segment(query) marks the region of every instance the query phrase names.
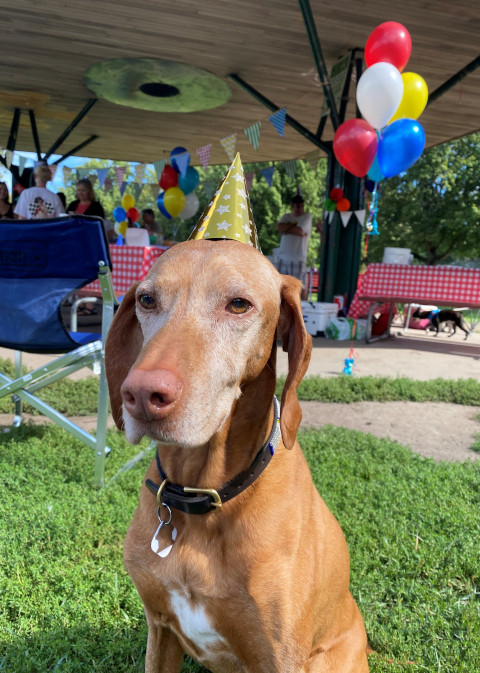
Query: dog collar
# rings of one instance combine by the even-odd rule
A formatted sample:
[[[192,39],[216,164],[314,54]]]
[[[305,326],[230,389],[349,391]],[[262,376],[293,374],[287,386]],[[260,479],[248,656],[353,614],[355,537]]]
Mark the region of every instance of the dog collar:
[[[149,478],[145,482],[146,487],[156,496],[158,506],[165,505],[188,514],[204,514],[210,512],[214,509],[220,509],[224,503],[230,500],[245,490],[257,479],[267,466],[274,454],[279,442],[281,434],[280,429],[280,407],[275,395],[273,399],[274,409],[273,426],[269,437],[257,454],[249,467],[217,490],[192,487],[184,487],[169,482],[161,466],[157,449],[156,456],[157,469],[162,482],[159,486]]]

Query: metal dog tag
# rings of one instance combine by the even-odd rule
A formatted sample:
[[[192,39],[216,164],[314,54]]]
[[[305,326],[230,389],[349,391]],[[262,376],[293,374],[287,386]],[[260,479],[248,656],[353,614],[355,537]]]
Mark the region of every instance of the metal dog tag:
[[[168,525],[164,521],[160,521],[160,523],[152,539],[151,544],[151,550],[160,557],[165,558],[169,554],[176,539],[177,535],[177,529],[174,527],[172,530],[172,537],[171,535],[172,542],[170,545],[162,549],[159,549],[160,543],[157,537],[161,529],[164,525]]]

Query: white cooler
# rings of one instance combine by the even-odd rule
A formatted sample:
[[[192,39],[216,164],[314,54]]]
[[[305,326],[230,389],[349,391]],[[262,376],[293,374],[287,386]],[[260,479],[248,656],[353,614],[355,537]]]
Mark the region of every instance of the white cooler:
[[[336,317],[338,312],[338,303],[316,302],[310,302],[302,301],[302,313],[305,326],[308,333],[313,336],[324,335],[326,327],[332,317]]]
[[[384,253],[382,263],[391,264],[401,264],[406,265],[410,264],[413,259],[413,256],[410,249],[402,248],[384,247]]]

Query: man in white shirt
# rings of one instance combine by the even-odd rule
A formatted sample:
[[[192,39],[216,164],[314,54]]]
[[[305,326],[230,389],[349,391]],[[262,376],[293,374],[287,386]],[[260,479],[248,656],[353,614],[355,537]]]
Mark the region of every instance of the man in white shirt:
[[[303,285],[302,292],[302,299],[307,299],[307,291],[305,282],[306,266],[309,238],[311,233],[312,223],[312,215],[304,212],[304,201],[302,195],[296,195],[291,202],[292,211],[284,215],[278,223],[277,228],[281,235],[281,242],[276,256],[277,260],[276,267],[280,273],[293,276],[301,280]]]
[[[52,178],[51,171],[48,165],[41,164],[36,167],[34,174],[35,182],[36,186],[26,189],[22,191],[14,210],[17,219],[41,219],[53,217],[64,214],[65,210],[59,196],[46,188],[46,184]]]

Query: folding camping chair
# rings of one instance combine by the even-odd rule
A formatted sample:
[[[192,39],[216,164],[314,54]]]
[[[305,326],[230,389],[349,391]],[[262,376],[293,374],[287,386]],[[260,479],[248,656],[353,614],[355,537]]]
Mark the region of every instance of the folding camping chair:
[[[15,350],[15,380],[0,372],[0,398],[11,395],[15,403],[14,427],[18,427],[22,420],[22,403],[26,402],[94,450],[94,483],[98,488],[104,484],[104,460],[110,449],[105,445],[108,408],[108,392],[105,375],[103,345],[113,317],[116,301],[111,280],[111,264],[108,245],[101,218],[71,216],[40,220],[1,221],[0,229],[0,346]],[[85,366],[91,367],[100,377],[99,386],[96,437],[91,435],[35,395],[37,391]],[[100,283],[103,304],[102,313],[102,334],[69,331],[62,318],[61,306],[66,297],[97,278]],[[43,354],[63,354],[46,365],[21,376],[21,352]]]

